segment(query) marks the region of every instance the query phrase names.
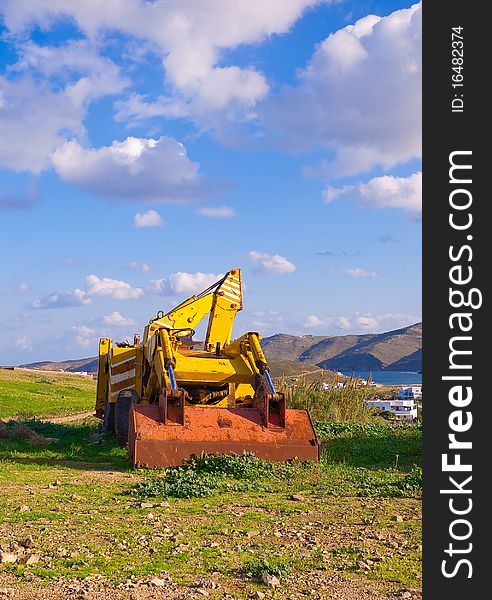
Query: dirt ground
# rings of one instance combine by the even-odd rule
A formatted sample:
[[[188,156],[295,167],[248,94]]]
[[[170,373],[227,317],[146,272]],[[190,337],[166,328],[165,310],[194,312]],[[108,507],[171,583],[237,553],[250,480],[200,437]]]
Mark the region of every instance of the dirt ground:
[[[227,600],[234,600],[235,596],[221,589],[220,578],[216,576],[199,581],[195,587],[184,587],[169,580],[169,576],[151,577],[141,580],[126,582],[117,586],[109,583],[99,576],[89,577],[82,580],[58,580],[45,587],[38,584],[28,584],[22,588],[17,587],[13,578],[4,575],[0,577],[0,599],[25,600],[97,600],[103,598],[107,600],[188,600],[204,598]],[[386,593],[373,581],[362,586],[358,583],[337,580],[336,577],[329,578],[323,575],[305,576],[292,575],[284,581],[279,588],[254,593],[249,597],[253,600],[269,599],[288,600],[304,599],[321,600],[387,600],[391,598],[421,599],[421,592],[417,589],[410,589],[397,593]]]

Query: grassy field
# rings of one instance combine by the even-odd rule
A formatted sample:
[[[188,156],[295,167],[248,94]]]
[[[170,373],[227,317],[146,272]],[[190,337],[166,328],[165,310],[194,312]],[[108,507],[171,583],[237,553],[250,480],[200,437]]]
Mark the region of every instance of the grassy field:
[[[61,373],[56,373],[16,370],[0,370],[0,418],[11,417],[21,414],[38,416],[52,414],[65,414],[92,409],[94,405],[95,381],[88,378],[65,375]]]
[[[199,459],[185,467],[163,471],[133,471],[124,452],[112,439],[99,434],[96,419],[59,424],[23,419],[0,424],[0,546],[4,555],[15,556],[15,562],[0,563],[0,587],[9,585],[21,591],[36,589],[36,598],[67,597],[79,590],[112,597],[213,598],[305,598],[387,598],[410,590],[413,598],[419,597],[421,548],[421,472],[416,466],[420,461],[421,432],[419,426],[389,426],[385,424],[318,422],[317,427],[323,446],[321,464],[268,464],[246,457]],[[9,384],[16,390],[30,382],[1,379],[10,414],[25,412],[25,395],[9,396]],[[86,380],[35,384],[47,394],[52,385],[81,386],[80,393],[87,393]],[[280,584],[274,589],[261,581],[265,573],[278,577]],[[76,408],[65,405],[65,412],[86,407],[79,403]],[[52,414],[54,404],[46,402],[46,411]],[[22,406],[15,405],[18,396]]]

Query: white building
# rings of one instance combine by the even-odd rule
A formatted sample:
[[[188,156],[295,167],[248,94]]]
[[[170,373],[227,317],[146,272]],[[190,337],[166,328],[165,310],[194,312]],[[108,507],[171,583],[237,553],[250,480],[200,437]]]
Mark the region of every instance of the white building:
[[[408,386],[406,387],[401,387],[398,394],[397,398],[398,400],[417,399],[422,399],[422,390],[421,386]]]
[[[417,419],[417,407],[413,399],[402,400],[397,399],[395,400],[372,400],[365,402],[368,407],[392,413],[393,417],[397,420],[406,421],[412,421]]]

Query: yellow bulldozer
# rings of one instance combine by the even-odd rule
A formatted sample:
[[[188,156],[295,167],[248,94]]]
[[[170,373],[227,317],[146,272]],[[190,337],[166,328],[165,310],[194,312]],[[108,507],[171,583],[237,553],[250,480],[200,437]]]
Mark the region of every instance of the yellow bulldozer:
[[[275,391],[258,332],[248,332],[231,342],[232,327],[236,315],[243,307],[241,273],[239,269],[233,269],[217,282],[199,294],[189,298],[168,312],[159,311],[144,329],[143,338],[135,334],[133,343],[114,344],[110,338],[100,339],[97,386],[96,413],[103,421],[103,429],[115,434],[121,444],[127,444],[129,454],[135,466],[164,467],[179,465],[194,455],[253,452],[256,456],[268,460],[319,460],[319,444],[308,411],[286,409],[284,394]],[[193,341],[196,326],[209,314],[205,340],[199,349]]]

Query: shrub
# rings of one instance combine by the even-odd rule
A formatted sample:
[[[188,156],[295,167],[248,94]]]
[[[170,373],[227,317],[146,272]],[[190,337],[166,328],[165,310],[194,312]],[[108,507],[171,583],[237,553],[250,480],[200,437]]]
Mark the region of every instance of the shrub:
[[[297,409],[307,409],[314,420],[333,421],[343,421],[365,423],[370,418],[371,413],[364,402],[375,394],[370,387],[356,388],[348,386],[343,388],[333,388],[329,390],[324,389],[321,382],[308,383],[305,379],[300,379],[291,384],[284,381],[279,384],[279,390],[285,394],[288,408]]]
[[[145,497],[160,496],[182,498],[204,497],[220,491],[243,491],[259,489],[264,483],[289,478],[301,469],[309,468],[303,463],[298,464],[293,462],[273,463],[264,461],[254,456],[254,454],[245,452],[241,455],[232,454],[226,455],[208,455],[204,454],[198,457],[193,457],[184,465],[166,469],[164,476],[153,477],[136,485],[132,489],[138,496]]]

